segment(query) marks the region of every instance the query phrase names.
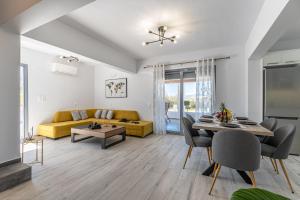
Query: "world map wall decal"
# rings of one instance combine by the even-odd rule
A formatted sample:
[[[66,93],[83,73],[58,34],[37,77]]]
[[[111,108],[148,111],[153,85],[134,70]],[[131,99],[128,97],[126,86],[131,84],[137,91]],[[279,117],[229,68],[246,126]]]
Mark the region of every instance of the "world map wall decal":
[[[119,78],[117,79],[109,79],[105,81],[105,92],[106,98],[127,98],[127,78]]]

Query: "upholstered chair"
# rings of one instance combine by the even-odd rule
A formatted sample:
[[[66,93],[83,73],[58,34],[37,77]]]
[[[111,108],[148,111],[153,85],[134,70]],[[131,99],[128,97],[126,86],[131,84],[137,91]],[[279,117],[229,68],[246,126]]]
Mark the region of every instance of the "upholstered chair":
[[[184,169],[188,158],[191,156],[192,150],[195,147],[202,147],[207,149],[208,159],[208,160],[211,165],[211,145],[212,141],[211,138],[203,136],[193,136],[192,133],[194,129],[192,128],[192,124],[193,124],[188,118],[184,117],[183,116],[182,122],[183,126],[183,130],[185,138],[185,141],[186,143],[189,147],[188,151],[186,155],[185,161],[183,166],[183,170]]]
[[[199,135],[197,136],[201,135],[199,136],[213,137],[214,133],[212,131],[208,130],[194,130],[192,133],[193,136],[196,136]],[[196,120],[189,114],[187,113],[185,114],[187,119],[190,120],[190,121],[192,124],[196,122]]]
[[[288,158],[296,130],[296,129],[295,125],[286,125],[275,130],[274,132],[274,136],[269,138],[266,142],[261,144],[261,155],[269,158],[275,162],[272,162],[273,166],[277,172],[278,174],[278,169],[276,160],[278,160],[280,164],[288,184],[288,185],[291,190],[293,194],[295,192],[294,191],[285,166],[283,160]]]
[[[213,138],[212,145],[212,156],[213,160],[216,164],[215,165],[213,174],[214,174],[212,185],[209,192],[210,195],[212,191],[219,173],[222,165],[224,166],[241,171],[248,171],[251,180],[254,187],[256,186],[255,176],[253,172],[257,170],[260,166],[260,158],[261,148],[260,143],[257,137],[251,133],[245,131],[239,130],[227,130],[225,131],[221,131],[215,134]]]

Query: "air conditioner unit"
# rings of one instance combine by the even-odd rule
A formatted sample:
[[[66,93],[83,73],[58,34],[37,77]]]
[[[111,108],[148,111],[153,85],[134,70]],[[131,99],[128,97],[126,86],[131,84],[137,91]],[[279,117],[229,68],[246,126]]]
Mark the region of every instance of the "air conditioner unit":
[[[72,66],[68,65],[66,65],[58,63],[52,63],[52,72],[57,73],[59,73],[73,76],[77,75],[78,71],[77,67]]]

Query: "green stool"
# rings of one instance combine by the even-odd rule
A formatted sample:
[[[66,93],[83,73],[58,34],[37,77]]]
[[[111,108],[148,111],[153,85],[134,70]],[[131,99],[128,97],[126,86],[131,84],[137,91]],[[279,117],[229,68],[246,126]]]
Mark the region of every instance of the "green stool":
[[[280,195],[267,191],[262,189],[256,188],[252,188],[248,189],[241,189],[234,192],[231,197],[231,200],[289,200],[289,198],[284,197]]]

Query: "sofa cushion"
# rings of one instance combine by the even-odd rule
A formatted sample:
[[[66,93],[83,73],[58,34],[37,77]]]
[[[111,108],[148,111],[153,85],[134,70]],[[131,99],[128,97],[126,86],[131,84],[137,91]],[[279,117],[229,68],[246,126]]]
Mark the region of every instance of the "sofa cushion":
[[[112,119],[113,118],[113,114],[114,114],[112,110],[109,110],[107,113],[106,118],[108,119]]]
[[[126,119],[130,121],[136,121],[140,120],[138,113],[136,111],[124,110],[114,110],[114,119],[120,120],[121,119]]]
[[[96,109],[87,109],[86,112],[87,110],[88,118],[94,118],[95,116],[95,112],[98,110]]]
[[[81,120],[81,117],[79,111],[71,111],[71,114],[74,122],[75,121]]]
[[[87,125],[91,123],[92,123],[92,121],[88,119],[84,120],[76,121],[70,121],[54,123],[44,124],[38,126],[38,134],[44,136],[51,138],[55,138],[54,139],[70,135],[71,133],[71,128],[74,127],[83,125]]]
[[[100,119],[101,117],[102,110],[101,112],[101,110],[97,110],[95,113],[94,117],[97,119]]]
[[[79,111],[79,112],[82,120],[88,119],[88,115],[86,111],[87,110],[83,110]]]
[[[102,110],[101,115],[101,119],[106,119],[106,117],[108,110]]]
[[[60,112],[56,112],[53,118],[52,122],[54,123],[68,121],[72,121],[73,119],[70,111],[58,111]]]

